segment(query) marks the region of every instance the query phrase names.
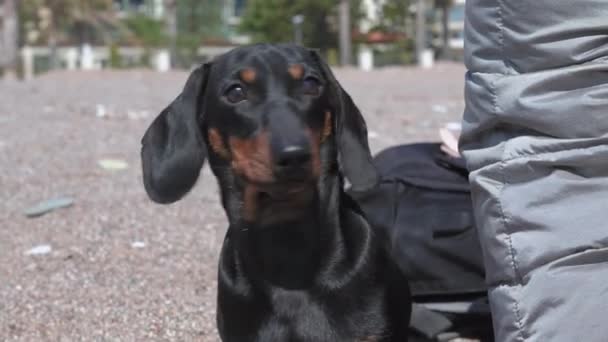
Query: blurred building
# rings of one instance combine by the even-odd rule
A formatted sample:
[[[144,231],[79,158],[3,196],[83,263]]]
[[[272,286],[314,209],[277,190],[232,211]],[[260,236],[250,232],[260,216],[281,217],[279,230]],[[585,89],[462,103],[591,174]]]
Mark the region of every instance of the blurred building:
[[[247,0],[225,0],[224,3],[224,14],[226,30],[226,38],[230,41],[234,43],[241,44],[245,44],[250,41],[249,37],[238,32],[238,27],[240,23],[242,15],[243,15],[247,4]]]
[[[464,44],[464,26],[465,0],[444,0],[447,5],[447,17],[444,24],[443,11],[442,7],[436,8],[431,7],[427,16],[427,21],[429,25],[429,29],[427,35],[430,39],[430,47],[444,59],[461,60],[463,56]]]
[[[449,35],[448,44],[450,49],[461,54],[464,48],[464,30],[465,8],[465,0],[455,0],[450,10],[448,20],[448,25]]]
[[[119,16],[124,17],[134,13],[140,13],[149,15],[155,18],[160,19],[164,17],[165,11],[165,5],[163,0],[114,0],[115,7],[119,14]]]

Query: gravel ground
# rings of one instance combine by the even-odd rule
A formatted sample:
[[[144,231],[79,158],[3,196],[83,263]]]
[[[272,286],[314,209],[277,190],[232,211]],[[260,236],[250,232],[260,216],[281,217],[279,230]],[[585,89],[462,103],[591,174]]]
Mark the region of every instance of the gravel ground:
[[[147,199],[142,185],[139,156],[140,138],[151,120],[179,92],[187,76],[184,72],[157,73],[146,71],[123,72],[51,73],[28,82],[0,81],[0,286],[0,341],[218,341],[215,324],[216,267],[219,248],[226,228],[224,214],[218,202],[217,187],[206,166],[200,183],[185,199],[170,206],[156,205]],[[459,120],[464,106],[462,88],[464,68],[456,64],[440,64],[432,70],[409,68],[389,68],[367,73],[351,69],[337,70],[337,76],[366,116],[373,152],[397,143],[438,140],[437,128],[443,123]],[[59,196],[71,196],[74,200],[74,205],[36,218],[26,218],[23,211],[37,202]],[[119,159],[128,162],[128,169],[117,171],[106,170],[97,164],[103,158]],[[29,256],[28,251],[40,245],[50,245],[50,253]]]

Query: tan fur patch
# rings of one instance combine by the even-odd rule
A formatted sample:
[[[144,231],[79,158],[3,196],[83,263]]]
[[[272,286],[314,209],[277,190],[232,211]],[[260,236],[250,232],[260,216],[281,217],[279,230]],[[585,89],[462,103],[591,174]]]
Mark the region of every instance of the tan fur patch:
[[[299,80],[302,78],[304,71],[303,66],[300,64],[293,64],[289,66],[288,71],[291,76],[294,80]]]
[[[315,178],[319,177],[321,173],[320,145],[322,141],[321,140],[321,136],[320,132],[311,129],[307,129],[309,135],[311,152],[311,165],[312,173]]]
[[[258,183],[273,182],[272,161],[269,140],[269,136],[267,132],[262,132],[253,138],[245,139],[234,137],[229,137],[228,141],[232,155],[232,166],[235,171],[245,177],[247,180]]]
[[[242,214],[245,221],[250,222],[256,222],[258,215],[258,190],[256,186],[252,185],[246,185],[244,190],[243,199],[243,207]]]
[[[356,342],[376,342],[380,340],[380,338],[376,336],[369,336],[362,339],[360,339]]]
[[[326,111],[325,114],[323,127],[319,130],[307,129],[309,137],[311,150],[311,156],[312,170],[313,176],[317,178],[321,175],[321,164],[320,151],[321,145],[331,134],[333,130],[332,117],[330,111]]]
[[[254,69],[250,68],[246,68],[246,69],[241,70],[239,74],[241,79],[242,80],[247,83],[252,83],[255,81],[256,77],[256,72]]]
[[[332,123],[332,119],[331,112],[326,110],[325,115],[323,130],[321,137],[321,142],[324,142],[332,133],[332,127],[333,127]]]
[[[220,156],[225,159],[230,159],[230,152],[226,148],[224,144],[221,136],[219,132],[215,128],[211,128],[208,132],[208,139],[211,149]]]
[[[272,164],[268,133],[262,132],[253,138],[247,139],[243,139],[235,137],[229,137],[229,145],[232,152],[232,167],[235,172],[246,178],[249,182],[260,183],[268,183],[274,180],[272,169]],[[247,184],[244,189],[242,215],[245,220],[251,222],[257,221],[259,212],[259,188],[254,184]]]

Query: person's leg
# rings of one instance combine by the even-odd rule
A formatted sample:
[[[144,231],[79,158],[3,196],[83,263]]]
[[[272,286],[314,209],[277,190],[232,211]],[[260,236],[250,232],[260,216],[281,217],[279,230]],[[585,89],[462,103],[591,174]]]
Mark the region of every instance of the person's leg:
[[[584,342],[608,342],[608,0],[557,1],[549,0],[467,0],[467,14],[465,52],[468,71],[466,79],[466,100],[461,147],[470,171],[474,205],[484,256],[497,341]]]

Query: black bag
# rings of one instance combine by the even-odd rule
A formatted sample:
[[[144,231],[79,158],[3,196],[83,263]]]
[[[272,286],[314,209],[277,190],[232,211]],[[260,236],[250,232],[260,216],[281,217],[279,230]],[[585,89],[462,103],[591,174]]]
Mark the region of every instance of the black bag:
[[[425,143],[397,146],[384,150],[373,159],[382,179],[380,185],[367,193],[350,193],[359,203],[371,224],[385,243],[390,252],[409,279],[414,303],[411,326],[412,334],[411,341],[446,341],[458,337],[474,338],[483,341],[492,341],[492,325],[487,298],[482,257],[473,217],[467,171],[463,159],[450,157],[441,151],[440,144]]]

